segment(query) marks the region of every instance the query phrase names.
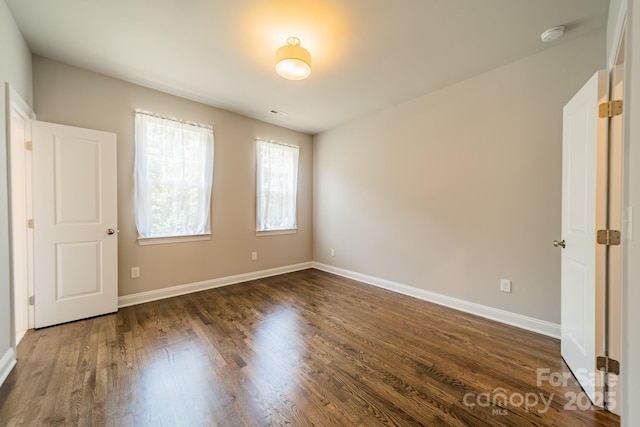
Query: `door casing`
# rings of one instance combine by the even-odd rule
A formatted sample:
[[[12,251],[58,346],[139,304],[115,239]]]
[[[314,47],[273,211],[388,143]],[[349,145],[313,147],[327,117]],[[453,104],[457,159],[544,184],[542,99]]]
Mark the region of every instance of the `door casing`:
[[[12,337],[14,350],[27,329],[34,328],[34,311],[33,306],[29,305],[29,297],[33,295],[33,233],[27,226],[27,220],[32,216],[31,181],[31,157],[25,146],[25,142],[31,138],[31,121],[36,119],[36,116],[28,105],[14,88],[6,82],[7,103],[9,107],[7,122],[9,140],[8,145],[8,158],[10,233],[10,262],[11,268],[10,283],[12,306],[11,318],[12,322]],[[23,127],[16,130],[16,125]]]

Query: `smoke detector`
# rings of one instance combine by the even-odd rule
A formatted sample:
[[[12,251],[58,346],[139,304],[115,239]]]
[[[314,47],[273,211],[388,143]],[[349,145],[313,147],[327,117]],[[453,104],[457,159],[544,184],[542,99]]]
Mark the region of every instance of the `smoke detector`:
[[[547,43],[547,42],[551,42],[563,36],[565,28],[564,26],[557,26],[552,28],[548,29],[542,33],[540,37],[542,42]]]

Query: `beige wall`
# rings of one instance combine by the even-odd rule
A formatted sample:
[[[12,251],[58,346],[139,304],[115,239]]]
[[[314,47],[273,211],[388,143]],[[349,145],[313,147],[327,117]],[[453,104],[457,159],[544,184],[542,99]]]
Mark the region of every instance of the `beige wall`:
[[[311,261],[312,249],[311,239],[312,227],[312,140],[311,136],[259,121],[40,57],[33,58],[34,76],[34,108],[39,120],[113,132],[117,133],[118,147],[119,278],[119,295],[125,295],[276,267]],[[212,237],[210,241],[143,246],[138,245],[133,213],[134,111],[136,107],[197,122],[212,124],[214,128],[215,158],[212,203]],[[298,212],[298,234],[255,237],[255,168],[254,141],[257,136],[300,145]],[[138,279],[130,279],[130,267],[140,266],[142,276]],[[251,251],[258,251],[258,261],[251,261]]]
[[[5,82],[9,82],[30,105],[32,100],[31,61],[31,54],[4,0],[0,0],[0,142],[0,360],[12,345],[12,331],[10,279],[9,272],[9,242],[7,164],[7,140],[5,92]]]
[[[371,116],[318,135],[314,138],[314,261],[555,323],[560,322],[560,252],[550,244],[560,237],[561,213],[561,163],[562,107],[590,76],[605,63],[605,35],[601,32],[551,49]],[[499,292],[500,278],[513,280],[513,294]],[[330,248],[335,248],[335,257],[330,256]]]

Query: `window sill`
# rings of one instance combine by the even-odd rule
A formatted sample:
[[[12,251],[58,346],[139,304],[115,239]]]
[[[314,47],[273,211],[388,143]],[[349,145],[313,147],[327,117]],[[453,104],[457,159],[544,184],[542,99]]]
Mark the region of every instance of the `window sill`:
[[[179,243],[197,241],[203,241],[211,239],[211,233],[205,233],[207,234],[193,235],[180,236],[160,237],[150,237],[146,238],[138,237],[138,245],[151,245],[162,244]]]
[[[297,228],[295,229],[288,229],[266,230],[260,230],[256,231],[256,236],[278,235],[293,234],[297,233]]]

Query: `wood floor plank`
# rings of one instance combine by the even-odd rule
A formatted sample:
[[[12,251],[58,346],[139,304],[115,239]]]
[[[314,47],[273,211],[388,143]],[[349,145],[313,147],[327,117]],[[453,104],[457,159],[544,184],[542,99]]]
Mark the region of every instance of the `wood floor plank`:
[[[0,426],[266,426],[277,425],[312,426],[619,426],[618,416],[588,407],[567,410],[582,391],[572,376],[564,385],[538,380],[538,368],[560,374],[569,372],[560,355],[560,341],[530,332],[312,269],[121,309],[118,313],[28,332],[18,348],[18,364],[0,389]]]

